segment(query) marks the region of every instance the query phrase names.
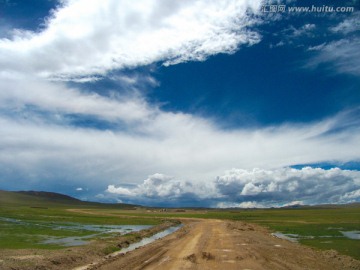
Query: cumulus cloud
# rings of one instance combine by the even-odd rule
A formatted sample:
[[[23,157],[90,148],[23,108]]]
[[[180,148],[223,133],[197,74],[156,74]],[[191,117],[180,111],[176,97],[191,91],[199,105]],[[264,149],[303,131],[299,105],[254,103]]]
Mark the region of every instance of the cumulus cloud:
[[[150,176],[141,184],[132,189],[120,187],[116,187],[113,185],[109,185],[107,191],[113,193],[121,195],[138,196],[143,196],[151,198],[161,198],[178,197],[186,193],[191,193],[193,186],[188,182],[174,181],[173,177],[158,173]]]
[[[178,181],[171,177],[160,174],[152,175],[142,183],[132,188],[115,187],[114,185],[109,185],[107,191],[109,193],[118,195],[122,198],[135,200],[139,203],[149,201],[143,198],[157,198],[157,204],[175,198],[180,201],[190,195],[193,200],[204,203],[212,202],[212,206],[223,208],[231,208],[235,207],[246,208],[263,208],[277,206],[289,206],[309,204],[340,203],[347,203],[355,201],[360,197],[360,171],[342,170],[338,168],[327,170],[316,168],[307,167],[300,169],[287,168],[268,170],[256,169],[252,170],[234,169],[227,171],[223,175],[218,177],[214,180],[195,184],[185,181]]]
[[[283,202],[285,206],[294,201],[301,201],[309,204],[322,203],[337,203],[342,202],[341,194],[346,194],[358,189],[360,184],[360,172],[343,170],[336,168],[328,170],[317,168],[306,167],[300,170],[289,168],[285,168],[274,170],[267,170],[255,169],[251,171],[235,169],[226,172],[226,174],[216,179],[216,186],[222,196],[232,201],[241,200],[263,202]]]
[[[189,181],[181,181],[177,180],[173,177],[158,173],[155,174],[151,175],[142,183],[131,188],[121,187],[122,186],[109,185],[106,191],[109,196],[109,194],[116,195],[124,201],[149,205],[165,205],[169,206],[174,205],[187,205],[189,202],[192,206],[198,204],[206,205],[208,199],[214,199],[210,192],[213,192],[211,185],[204,185],[197,183],[193,183]]]
[[[60,6],[52,12],[44,24],[43,31],[35,32],[16,30],[11,39],[0,39],[0,67],[3,72],[12,73],[24,72],[62,80],[86,80],[97,79],[93,75],[106,74],[109,70],[135,67],[161,61],[166,65],[193,60],[205,60],[208,56],[220,53],[232,53],[241,45],[253,44],[259,42],[260,38],[258,34],[248,29],[257,21],[251,13],[258,13],[261,1],[233,0],[220,1],[190,0],[179,1],[153,0],[146,1],[116,0],[107,1],[95,0],[90,4],[85,0],[69,0],[61,2]]]

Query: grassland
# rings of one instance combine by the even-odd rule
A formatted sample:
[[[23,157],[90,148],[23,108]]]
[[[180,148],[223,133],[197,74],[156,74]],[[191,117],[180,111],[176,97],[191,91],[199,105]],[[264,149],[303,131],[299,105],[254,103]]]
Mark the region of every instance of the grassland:
[[[68,211],[72,209],[104,212],[112,210],[127,209],[135,209],[134,206],[126,205],[111,205],[92,203],[85,203],[80,201],[63,198],[58,199],[26,195],[22,194],[0,191],[0,248],[20,249],[35,248],[56,249],[64,247],[57,244],[46,244],[42,243],[42,239],[52,238],[79,237],[95,235],[99,232],[88,230],[82,230],[81,227],[77,228],[73,228],[75,224],[108,225],[155,225],[161,223],[161,219],[157,218],[150,218],[127,216],[85,214],[87,213]]]
[[[177,212],[171,209],[166,212],[162,212],[157,209],[148,209],[127,205],[106,205],[69,200],[65,198],[51,199],[21,194],[12,194],[0,191],[0,217],[18,220],[23,222],[15,223],[0,219],[0,248],[60,248],[60,246],[39,244],[39,239],[45,235],[57,237],[66,237],[86,235],[92,235],[92,231],[66,230],[56,230],[48,224],[66,224],[71,223],[107,225],[153,225],[161,223],[163,219],[172,218],[204,218],[237,220],[254,223],[267,227],[272,231],[299,235],[299,242],[312,247],[326,250],[332,249],[360,260],[360,240],[348,239],[340,231],[360,231],[360,205],[347,206],[289,209],[243,210],[234,210],[188,209],[184,212]]]

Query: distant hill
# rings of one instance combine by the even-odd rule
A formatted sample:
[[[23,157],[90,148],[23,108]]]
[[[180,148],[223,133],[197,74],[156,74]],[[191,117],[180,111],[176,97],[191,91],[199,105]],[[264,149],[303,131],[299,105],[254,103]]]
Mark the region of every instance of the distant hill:
[[[33,196],[44,198],[52,200],[67,201],[65,200],[71,201],[75,201],[80,202],[80,200],[67,195],[62,194],[53,192],[37,191],[15,191],[15,193],[16,193]]]
[[[58,193],[41,191],[8,191],[0,190],[0,205],[15,206],[41,207],[72,207],[103,208],[130,209],[134,209],[139,206],[135,205],[118,203],[120,204],[112,204],[82,201],[78,199],[74,198],[70,196]]]

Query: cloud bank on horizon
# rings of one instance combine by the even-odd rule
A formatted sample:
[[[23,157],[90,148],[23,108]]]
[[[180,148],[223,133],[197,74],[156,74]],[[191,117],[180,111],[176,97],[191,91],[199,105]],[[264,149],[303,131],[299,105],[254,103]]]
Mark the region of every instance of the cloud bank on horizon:
[[[9,28],[0,35],[0,133],[0,189],[39,189],[64,192],[85,199],[179,206],[250,207],[279,206],[295,204],[344,203],[360,201],[360,171],[343,168],[327,169],[306,167],[299,169],[289,167],[300,164],[320,164],[326,161],[339,166],[351,162],[358,165],[360,158],[360,100],[358,91],[360,68],[358,46],[359,42],[358,11],[336,17],[313,16],[314,21],[296,26],[298,16],[290,14],[262,14],[263,1],[118,1],[101,1],[67,0],[55,4],[41,24],[32,29]],[[222,80],[219,75],[219,89],[228,84],[238,95],[239,100],[267,85],[249,85],[250,80],[261,81],[261,67],[269,66],[270,77],[282,72],[290,77],[282,83],[288,93],[273,88],[281,96],[290,95],[299,74],[305,77],[312,72],[326,72],[335,88],[327,94],[323,89],[302,90],[310,104],[324,108],[324,117],[314,117],[307,121],[283,118],[274,123],[257,120],[255,125],[242,120],[230,125],[228,119],[239,113],[239,104],[225,103],[230,115],[203,113],[206,108],[210,111],[220,104],[209,102],[197,111],[196,104],[206,99],[211,87],[209,66],[217,55],[226,56],[223,68],[232,67],[225,74],[239,73],[236,83],[226,75]],[[173,83],[185,89],[191,87],[194,96],[183,96],[190,108],[181,107],[173,92],[173,102],[160,93],[173,91],[159,78],[171,69],[178,78],[184,78],[180,66],[191,67],[199,63],[199,75],[206,87],[196,86],[191,79],[176,79]],[[279,99],[264,89],[263,94],[251,96],[251,102],[257,103],[250,118],[255,118],[262,107],[269,106],[275,114]],[[301,51],[307,61],[291,58],[270,58],[272,52],[292,49]],[[247,61],[237,59],[251,53],[257,55],[268,50],[268,56]],[[320,35],[318,20],[326,20],[327,37]],[[295,108],[307,115],[308,104],[299,102]],[[251,76],[241,77],[243,70],[251,70]],[[220,91],[215,97],[215,101],[228,94]],[[291,71],[284,65],[284,61],[293,62]],[[333,107],[324,105],[324,99],[333,101]],[[284,98],[280,107],[291,107]],[[308,46],[303,45],[304,39],[309,40]],[[277,71],[271,65],[280,66]],[[9,19],[8,24],[16,24]]]
[[[179,200],[190,205],[195,201],[205,201],[214,207],[228,208],[232,207],[251,208],[258,207],[265,208],[296,205],[327,203],[345,203],[359,196],[360,171],[343,170],[336,168],[326,170],[319,168],[305,167],[301,169],[286,168],[271,170],[252,169],[254,170],[233,169],[226,171],[224,175],[217,177],[213,182],[195,183],[177,180],[172,177],[161,174],[150,175],[143,183],[132,188],[116,187],[112,185],[108,186],[107,192],[118,195],[117,198],[135,203],[166,204],[173,206],[179,206]]]

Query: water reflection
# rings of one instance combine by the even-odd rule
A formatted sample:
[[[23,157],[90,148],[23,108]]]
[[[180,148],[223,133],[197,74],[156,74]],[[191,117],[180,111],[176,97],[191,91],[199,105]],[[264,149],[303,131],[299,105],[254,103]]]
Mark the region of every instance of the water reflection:
[[[184,225],[179,225],[177,226],[171,227],[152,236],[147,238],[143,238],[141,241],[131,244],[127,247],[122,249],[119,251],[112,254],[114,256],[118,255],[119,254],[124,254],[135,249],[153,242],[170,234],[176,231],[182,227]]]

